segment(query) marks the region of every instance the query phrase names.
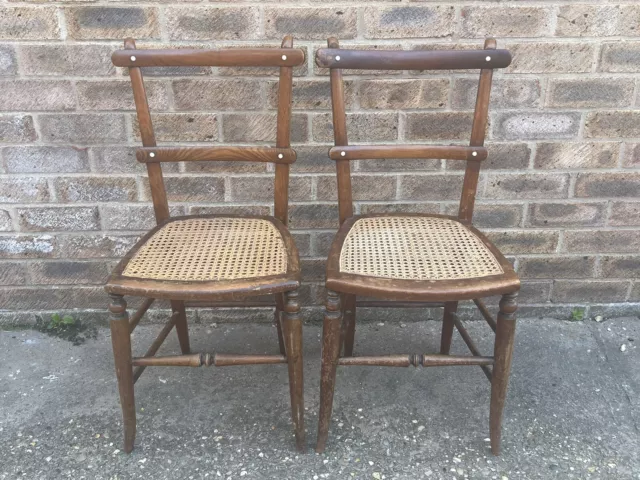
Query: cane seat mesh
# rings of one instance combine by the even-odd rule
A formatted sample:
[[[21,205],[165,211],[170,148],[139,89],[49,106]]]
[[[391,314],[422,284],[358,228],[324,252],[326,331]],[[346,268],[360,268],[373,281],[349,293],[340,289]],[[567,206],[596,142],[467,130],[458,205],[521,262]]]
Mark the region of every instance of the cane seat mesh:
[[[218,218],[199,218],[172,221],[161,228],[146,241],[128,263],[123,272],[123,276],[168,281],[209,281],[232,280],[270,276],[287,273],[287,252],[280,232],[272,222],[263,219],[220,217]]]
[[[363,218],[356,221],[345,238],[340,257],[340,272],[365,276],[399,279],[432,281],[478,278],[505,273],[497,260],[481,239],[459,222],[445,218],[410,216],[381,216]]]

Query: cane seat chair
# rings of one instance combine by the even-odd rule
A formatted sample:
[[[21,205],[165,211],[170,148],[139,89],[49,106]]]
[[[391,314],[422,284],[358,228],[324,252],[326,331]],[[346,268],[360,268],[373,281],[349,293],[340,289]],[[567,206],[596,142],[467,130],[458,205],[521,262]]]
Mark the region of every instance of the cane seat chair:
[[[304,63],[304,51],[293,48],[293,40],[289,36],[284,39],[280,48],[236,48],[209,50],[174,49],[170,50],[137,50],[133,39],[125,39],[125,49],[114,52],[112,59],[114,65],[129,68],[143,148],[137,149],[136,156],[147,168],[157,226],[147,233],[124,257],[114,270],[104,287],[111,297],[110,310],[112,340],[124,425],[124,451],[132,452],[136,430],[134,384],[147,366],[216,366],[288,363],[292,415],[297,449],[304,450],[302,351],[302,329],[297,290],[300,284],[300,269],[298,252],[287,227],[289,167],[296,159],[296,153],[290,146],[291,101],[293,68]],[[274,147],[250,146],[157,146],[145,90],[141,68],[158,66],[275,67],[279,68],[277,131]],[[163,162],[188,162],[192,161],[236,161],[275,163],[274,216],[198,215],[171,217],[161,167]],[[185,306],[265,306],[251,297],[273,295],[280,353],[276,355],[254,355],[207,352],[191,353]],[[133,358],[130,335],[155,299],[170,300],[173,314],[144,356]],[[175,326],[182,355],[156,356],[157,351]],[[144,297],[143,305],[129,318],[124,295]]]
[[[510,367],[515,325],[516,298],[520,282],[510,263],[490,241],[471,224],[481,162],[487,158],[488,152],[483,146],[488,116],[489,98],[493,69],[507,67],[511,60],[510,52],[496,49],[496,41],[488,38],[483,49],[454,51],[371,51],[340,49],[336,39],[330,38],[327,47],[317,51],[315,63],[330,70],[333,123],[335,146],[330,149],[329,157],[336,161],[340,225],[329,252],[326,273],[327,303],[323,329],[321,390],[317,451],[324,452],[330,422],[337,365],[422,366],[479,365],[491,382],[490,425],[491,448],[495,455],[499,453],[501,421]],[[446,70],[479,69],[480,77],[469,146],[451,145],[348,145],[342,69],[381,70]],[[442,159],[467,161],[458,216],[401,213],[354,215],[351,190],[350,161],[356,160],[406,158]],[[414,354],[358,357],[353,355],[356,307],[361,306],[445,307],[439,354]],[[496,334],[494,356],[482,356],[456,314],[458,301],[473,300]],[[458,329],[472,356],[449,355],[454,326]],[[501,294],[500,311],[495,321],[481,298]],[[358,302],[357,296],[370,298]]]

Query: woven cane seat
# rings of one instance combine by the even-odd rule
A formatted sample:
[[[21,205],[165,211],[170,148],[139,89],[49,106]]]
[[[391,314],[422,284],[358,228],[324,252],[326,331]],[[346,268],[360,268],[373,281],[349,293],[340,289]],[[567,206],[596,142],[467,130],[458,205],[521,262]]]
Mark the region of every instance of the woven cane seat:
[[[459,222],[447,218],[411,216],[363,217],[353,224],[344,242],[340,255],[340,271],[351,274],[396,279],[437,281],[478,278],[504,273],[500,264],[481,239]]]
[[[125,267],[122,276],[159,280],[189,282],[234,280],[284,274],[287,269],[287,254],[281,234],[273,223],[264,219],[248,218],[218,217],[220,218],[193,218],[170,222],[154,233],[138,250]]]

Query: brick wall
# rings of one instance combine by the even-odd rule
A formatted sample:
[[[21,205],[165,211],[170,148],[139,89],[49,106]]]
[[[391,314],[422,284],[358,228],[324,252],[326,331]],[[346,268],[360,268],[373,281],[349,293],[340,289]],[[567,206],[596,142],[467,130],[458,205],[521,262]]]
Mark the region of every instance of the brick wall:
[[[296,70],[292,137],[299,155],[291,181],[291,223],[304,263],[303,303],[316,305],[322,299],[323,262],[337,224],[334,166],[325,156],[332,137],[327,70],[315,67],[312,54],[332,34],[345,45],[401,49],[477,48],[488,33],[513,52],[513,65],[496,75],[488,137],[490,156],[481,175],[476,222],[515,263],[524,283],[521,302],[529,306],[525,313],[547,313],[566,317],[573,306],[590,306],[590,313],[638,312],[640,303],[640,200],[640,97],[640,8],[635,1],[484,1],[478,0],[406,1],[145,1],[0,1],[0,308],[4,321],[25,321],[34,310],[103,309],[107,301],[100,286],[113,264],[153,222],[145,170],[134,160],[133,149],[139,142],[127,70],[112,67],[109,56],[125,36],[134,36],[141,47],[171,46],[276,45],[288,33],[309,53],[305,67]],[[275,132],[276,71],[260,69],[147,69],[147,86],[159,140],[225,143],[274,140]],[[468,139],[477,74],[395,72],[382,78],[367,72],[346,77],[351,141],[406,141]],[[358,212],[403,211],[455,213],[463,174],[459,164],[436,161],[372,162],[354,164],[354,187]],[[265,214],[272,210],[272,169],[263,165],[187,164],[164,169],[174,213],[228,212]]]

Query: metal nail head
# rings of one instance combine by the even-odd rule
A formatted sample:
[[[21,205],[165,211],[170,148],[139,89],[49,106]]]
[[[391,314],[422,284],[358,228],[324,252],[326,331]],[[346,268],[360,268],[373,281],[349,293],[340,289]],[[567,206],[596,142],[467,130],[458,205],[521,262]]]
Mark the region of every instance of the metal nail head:
[[[344,156],[342,157],[346,156],[346,152],[345,151],[341,151],[341,156]]]
[[[283,61],[286,61],[287,60],[287,56],[286,55],[282,55],[282,57],[281,57]]]
[[[153,158],[155,157],[155,153],[154,152],[150,152],[149,155],[152,159]]]
[[[487,62],[491,61],[491,57],[489,56],[488,55],[485,59]]]
[[[134,62],[136,61],[136,57],[135,56],[131,56],[130,59],[130,60]]]
[[[281,159],[283,158],[283,154],[281,152],[279,155],[278,153],[278,158]]]
[[[338,54],[335,58],[336,61],[340,61],[340,57],[341,58]]]
[[[472,157],[473,155],[474,157],[478,155],[477,151],[473,151],[472,153]]]

